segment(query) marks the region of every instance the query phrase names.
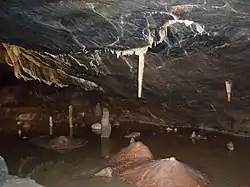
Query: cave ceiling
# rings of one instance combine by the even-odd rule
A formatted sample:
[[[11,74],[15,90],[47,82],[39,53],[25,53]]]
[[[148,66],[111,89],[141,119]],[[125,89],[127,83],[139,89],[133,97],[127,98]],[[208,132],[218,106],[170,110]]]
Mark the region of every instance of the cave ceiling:
[[[245,93],[240,90],[249,86],[247,82],[249,75],[249,60],[250,54],[249,45],[250,21],[249,17],[250,5],[249,0],[135,0],[131,1],[125,0],[107,0],[103,1],[93,0],[9,0],[0,2],[0,41],[2,45],[2,57],[7,64],[13,67],[15,76],[27,80],[36,79],[50,85],[65,86],[76,85],[88,90],[96,90],[102,92],[124,97],[135,97],[150,98],[164,102],[178,97],[180,102],[184,100],[192,101],[192,97],[199,98],[206,100],[225,91],[224,80],[232,79],[237,88],[236,96],[243,97]]]

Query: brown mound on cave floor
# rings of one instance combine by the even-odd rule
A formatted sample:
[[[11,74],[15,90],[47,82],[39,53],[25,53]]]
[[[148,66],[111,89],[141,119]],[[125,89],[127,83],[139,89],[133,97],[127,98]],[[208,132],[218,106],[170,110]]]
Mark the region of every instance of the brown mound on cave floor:
[[[134,167],[140,165],[153,159],[153,155],[152,154],[147,146],[140,142],[131,142],[129,146],[124,148],[116,155],[112,158],[109,162],[116,172],[121,172],[127,169],[128,168]]]
[[[124,148],[116,155],[110,160],[110,163],[114,169],[118,177],[127,182],[135,185],[141,187],[201,187],[206,187],[209,183],[209,179],[203,174],[199,171],[194,169],[187,165],[179,161],[174,158],[169,158],[157,160],[153,160],[153,156],[148,147],[141,142],[132,142],[128,147]]]
[[[119,174],[119,177],[125,181],[126,181],[140,187],[199,187],[206,187],[209,181],[203,174],[196,170],[178,161],[173,158],[168,159],[154,160],[136,167],[128,169]]]

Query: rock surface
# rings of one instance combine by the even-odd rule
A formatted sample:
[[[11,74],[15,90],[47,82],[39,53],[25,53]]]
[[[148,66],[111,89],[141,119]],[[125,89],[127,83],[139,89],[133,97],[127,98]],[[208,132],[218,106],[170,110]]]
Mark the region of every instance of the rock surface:
[[[94,175],[95,177],[108,178],[112,178],[113,177],[112,174],[112,168],[108,167],[103,169],[102,170]]]
[[[45,187],[43,186],[38,184],[33,180],[29,178],[21,178],[16,176],[10,175],[9,176],[8,169],[7,165],[4,159],[0,156],[0,186],[3,187]]]
[[[239,126],[225,114],[225,108],[243,108],[248,114],[250,101],[248,96],[250,85],[248,80],[250,76],[249,72],[249,21],[250,3],[245,0],[234,0],[230,1],[216,0],[207,1],[197,0],[143,1],[139,0],[131,1],[124,0],[104,1],[84,1],[70,0],[54,1],[11,0],[0,2],[0,16],[1,24],[5,26],[0,28],[1,56],[3,60],[13,67],[15,76],[26,80],[37,79],[51,85],[66,86],[72,84],[80,86],[87,90],[96,90],[118,100],[124,99],[129,103],[136,97],[139,84],[137,80],[138,68],[138,60],[145,57],[143,78],[142,103],[147,104],[148,108],[157,108],[161,111],[157,113],[158,119],[142,115],[134,115],[134,110],[127,116],[123,115],[121,120],[126,121],[136,120],[142,122],[149,121],[155,124],[162,124],[160,118],[167,118],[167,123],[177,125],[186,125],[199,126],[202,122],[207,127],[215,127],[229,130],[235,132],[244,130],[250,132],[249,128]],[[233,81],[231,104],[227,102],[224,82],[227,78]],[[3,103],[9,100],[15,102],[12,97],[5,98]],[[132,110],[137,105],[131,105]],[[129,56],[134,52],[135,56]]]

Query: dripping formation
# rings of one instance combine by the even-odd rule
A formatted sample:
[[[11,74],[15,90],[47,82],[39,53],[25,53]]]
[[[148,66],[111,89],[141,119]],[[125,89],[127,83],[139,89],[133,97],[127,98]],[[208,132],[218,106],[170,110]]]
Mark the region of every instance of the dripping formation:
[[[116,55],[117,53],[117,58],[119,58],[121,54],[122,56],[131,55],[136,54],[134,55],[138,56],[139,60],[138,67],[138,98],[141,98],[142,94],[143,75],[144,71],[145,58],[146,52],[147,54],[148,47],[142,47],[144,48],[139,48],[135,49],[120,51],[115,51]]]
[[[179,23],[185,24],[186,27],[191,27],[192,24],[195,24],[195,26],[197,34],[201,34],[206,33],[206,32],[203,26],[199,25],[199,24],[189,20],[178,20],[178,19],[175,15],[171,14],[170,15],[175,19],[173,20],[168,21],[159,29],[158,33],[160,37],[158,41],[155,42],[152,36],[152,34],[150,30],[148,28],[148,31],[149,35],[147,36],[146,37],[148,41],[149,45],[148,46],[134,49],[122,50],[124,51],[119,50],[111,51],[112,53],[116,53],[118,59],[121,56],[137,55],[139,57],[138,70],[138,82],[137,86],[138,92],[138,98],[141,98],[142,94],[143,80],[144,68],[145,60],[145,56],[148,50],[148,48],[152,48],[152,47],[164,42],[167,36],[167,32],[166,32],[168,27],[174,24]]]
[[[105,91],[100,86],[95,83],[85,79],[78,77],[73,73],[69,70],[68,72],[66,65],[62,64],[60,57],[63,56],[69,57],[75,61],[79,66],[83,66],[87,68],[84,64],[80,62],[70,54],[60,55],[54,55],[47,52],[40,52],[29,50],[19,46],[3,43],[4,50],[4,59],[7,63],[9,65],[13,67],[15,76],[19,79],[22,78],[25,80],[30,80],[35,79],[45,83],[49,85],[53,84],[60,87],[64,87],[70,84],[74,84],[83,87],[87,90],[92,90]],[[110,49],[106,49],[106,51],[116,54],[117,58],[121,56],[129,56],[134,55],[138,56],[137,90],[137,94],[138,98],[142,98],[143,81],[145,62],[145,57],[148,50],[150,48],[166,41],[167,35],[167,28],[172,25],[178,23],[183,24],[187,27],[193,31],[192,25],[194,24],[195,32],[196,35],[206,33],[203,27],[197,23],[189,20],[179,20],[176,16],[171,13],[164,13],[172,16],[173,20],[169,20],[164,24],[157,30],[150,30],[150,25],[147,26],[147,35],[142,33],[148,44],[148,45],[136,48],[121,50]],[[154,36],[155,31],[158,33],[159,37],[157,40]],[[86,48],[84,48],[82,53],[86,53]]]
[[[228,103],[229,102],[231,101],[231,96],[232,82],[231,80],[226,80],[225,83],[226,90]]]

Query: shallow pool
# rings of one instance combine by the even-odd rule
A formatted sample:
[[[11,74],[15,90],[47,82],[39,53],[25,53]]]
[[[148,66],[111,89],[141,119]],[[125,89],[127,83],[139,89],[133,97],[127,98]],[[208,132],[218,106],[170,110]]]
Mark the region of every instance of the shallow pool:
[[[102,141],[95,135],[90,132],[84,138],[88,140],[88,144],[82,147],[63,154],[58,153],[52,150],[44,149],[35,146],[31,144],[26,140],[21,141],[16,137],[6,137],[1,139],[0,153],[6,160],[11,173],[23,177],[29,176],[41,184],[50,187],[80,187],[84,186],[103,187],[125,187],[132,186],[117,179],[107,180],[99,180],[91,176],[105,166],[106,162],[103,157],[113,155],[122,148],[129,144],[129,140],[122,137],[125,132],[121,130],[114,131],[110,140]],[[245,187],[250,186],[250,140],[246,138],[238,137],[202,132],[209,139],[205,140],[200,140],[193,142],[190,140],[191,129],[180,130],[176,133],[172,132],[154,131],[149,130],[141,132],[140,140],[149,147],[156,158],[163,158],[172,156],[185,163],[208,174],[212,180],[211,187]],[[226,146],[229,141],[233,142],[235,147],[235,151],[229,151]]]

